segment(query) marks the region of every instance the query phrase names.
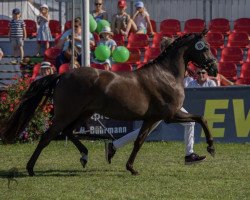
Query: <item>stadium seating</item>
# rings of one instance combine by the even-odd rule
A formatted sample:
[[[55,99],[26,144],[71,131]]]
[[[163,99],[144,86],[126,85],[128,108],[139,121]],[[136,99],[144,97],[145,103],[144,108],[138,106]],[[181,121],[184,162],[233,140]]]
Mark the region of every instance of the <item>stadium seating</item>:
[[[218,72],[224,76],[229,80],[232,81],[236,81],[237,79],[237,65],[235,63],[231,62],[219,62],[218,68]]]
[[[92,33],[96,44],[100,41],[100,36],[95,32]]]
[[[245,32],[249,34],[250,34],[250,18],[240,18],[234,21],[234,32]]]
[[[228,35],[230,32],[230,24],[228,19],[222,18],[214,18],[216,19],[212,19],[209,23],[209,31],[212,32],[223,33],[221,34]]]
[[[51,33],[54,38],[58,35],[62,33],[61,30],[61,25],[59,21],[57,20],[50,20],[49,23],[49,27],[51,31]]]
[[[241,70],[245,70],[250,71],[250,62],[244,62],[242,66],[241,65]]]
[[[168,34],[172,36],[175,35],[181,35],[181,25],[179,20],[175,19],[168,19],[161,21],[160,26],[160,31],[164,34]]]
[[[239,85],[250,85],[250,79],[245,79],[239,78],[238,80],[237,78],[236,84]]]
[[[217,58],[218,56],[218,52],[216,48],[210,47],[210,50],[214,57]]]
[[[71,19],[70,21],[66,21],[64,25],[64,32],[72,28],[72,26],[71,22],[72,24]]]
[[[203,19],[190,19],[186,21],[185,20],[184,29],[184,33],[193,33],[202,32],[205,28],[206,27],[205,22]]]
[[[44,53],[44,59],[47,61],[51,62],[51,64],[55,65],[55,61],[57,56],[61,53],[61,49],[55,48],[54,47],[47,49]]]
[[[160,48],[149,48],[145,51],[143,63],[144,64],[150,61],[151,60],[155,59],[160,53]]]
[[[240,78],[243,79],[250,79],[250,63],[248,62],[245,63],[244,62],[241,68]]]
[[[69,63],[66,63],[62,64],[59,68],[59,72],[57,73],[61,74],[66,72],[70,70],[69,69],[70,64]]]
[[[131,65],[126,63],[114,63],[113,65],[112,63],[111,71],[117,72],[120,71],[132,71],[133,69]]]
[[[168,37],[172,38],[172,35],[166,33],[160,32],[159,33],[155,33],[153,38],[152,41],[152,47],[155,48],[160,48],[160,44],[161,44],[162,37]]]
[[[124,46],[125,42],[125,39],[123,35],[121,34],[114,34],[113,38],[112,38],[117,44],[117,46]]]
[[[1,26],[0,31],[0,37],[7,37],[9,33],[9,20],[1,19],[0,20],[0,28]]]
[[[220,49],[224,48],[224,37],[222,33],[214,32],[208,32],[206,36],[207,41],[210,45],[212,47],[217,49],[220,48]]]
[[[221,60],[219,61],[224,62],[234,62],[236,64],[242,64],[243,62],[243,50],[241,48],[233,47],[225,47],[222,51],[221,56]]]
[[[150,21],[152,26],[153,31],[156,32],[157,32],[157,30],[156,21],[151,19]],[[147,34],[151,33],[150,32],[150,30],[148,26],[147,28]]]
[[[244,32],[233,32],[235,33],[231,33],[228,38],[228,42],[227,46],[230,47],[236,47],[245,48],[249,48],[249,43],[248,34]]]
[[[26,19],[24,20],[26,27],[26,29],[27,37],[32,38],[37,36],[37,25],[35,21],[33,20]]]
[[[105,69],[104,65],[96,63],[91,63],[91,67],[98,69],[105,70]]]
[[[246,62],[250,62],[250,48],[247,52],[247,57]]]
[[[60,34],[56,36],[54,42],[55,45],[58,43],[62,35],[63,34]]]
[[[130,56],[128,60],[125,62],[128,64],[135,65],[139,65],[140,63],[141,56],[141,52],[140,49],[136,48],[128,48],[129,52],[130,52]]]
[[[145,49],[149,47],[149,40],[147,35],[145,34],[130,34],[128,39],[128,43],[127,47],[130,48],[137,48],[145,50]]]

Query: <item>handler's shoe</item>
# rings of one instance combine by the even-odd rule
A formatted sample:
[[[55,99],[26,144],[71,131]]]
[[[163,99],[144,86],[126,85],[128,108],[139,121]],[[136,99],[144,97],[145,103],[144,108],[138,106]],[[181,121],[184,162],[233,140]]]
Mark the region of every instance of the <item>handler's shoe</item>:
[[[206,160],[206,156],[200,156],[195,153],[190,154],[189,156],[185,156],[185,164],[188,165],[189,165],[201,162],[205,160]]]
[[[109,141],[105,141],[105,153],[106,161],[110,164],[111,164],[111,160],[115,154],[116,150],[114,148],[113,143]]]

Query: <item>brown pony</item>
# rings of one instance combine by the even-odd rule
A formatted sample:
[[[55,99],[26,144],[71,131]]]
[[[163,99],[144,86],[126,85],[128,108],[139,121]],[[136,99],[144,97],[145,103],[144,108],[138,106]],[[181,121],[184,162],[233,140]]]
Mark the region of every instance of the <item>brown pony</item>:
[[[184,113],[180,111],[185,97],[183,85],[184,74],[188,62],[192,61],[202,68],[206,68],[213,75],[217,75],[217,65],[207,43],[204,38],[206,30],[199,34],[188,34],[178,38],[169,46],[154,60],[146,64],[138,70],[131,72],[115,72],[93,69],[95,68],[82,67],[61,75],[49,75],[32,83],[23,97],[19,106],[13,114],[4,128],[1,132],[2,141],[8,142],[13,141],[27,125],[44,96],[53,94],[53,98],[55,110],[55,114],[50,127],[42,136],[36,149],[27,164],[26,168],[32,177],[34,174],[33,168],[41,152],[50,142],[54,138],[61,132],[65,133],[76,146],[83,156],[80,160],[84,167],[87,162],[88,149],[71,133],[75,128],[80,126],[91,116],[96,112],[114,119],[123,120],[143,120],[143,124],[131,154],[127,162],[126,167],[134,176],[139,173],[133,169],[133,164],[136,156],[149,132],[160,119],[170,123],[189,122],[196,122],[200,124],[204,130],[208,146],[207,151],[214,156],[215,150],[213,144],[213,138],[208,128],[206,120],[200,116]]]

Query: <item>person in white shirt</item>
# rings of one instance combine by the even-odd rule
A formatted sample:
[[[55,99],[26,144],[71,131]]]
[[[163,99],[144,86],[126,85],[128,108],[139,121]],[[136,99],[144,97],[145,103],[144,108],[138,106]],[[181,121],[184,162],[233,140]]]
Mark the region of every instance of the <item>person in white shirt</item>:
[[[198,78],[190,82],[189,83],[187,87],[215,87],[217,86],[215,82],[216,81],[214,81],[210,79],[209,78],[207,71],[204,69],[197,69],[196,71],[197,77]]]

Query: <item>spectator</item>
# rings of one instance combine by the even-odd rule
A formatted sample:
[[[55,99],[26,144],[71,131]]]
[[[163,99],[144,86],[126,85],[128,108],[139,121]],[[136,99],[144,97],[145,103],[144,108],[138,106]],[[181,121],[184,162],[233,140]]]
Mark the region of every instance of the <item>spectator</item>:
[[[72,49],[74,49],[77,62],[78,61],[81,65],[81,44],[82,34],[81,19],[79,18],[77,18],[73,21],[75,22],[74,33],[75,46],[76,47],[72,48],[72,29],[67,30],[61,37],[59,41],[56,46],[57,48],[61,48],[62,50],[61,54],[56,58],[56,65],[57,71],[61,65],[65,63],[69,63],[71,61]],[[92,33],[90,33],[90,46],[92,47],[96,46],[95,45],[94,39]]]
[[[192,76],[190,74],[188,70],[185,71],[184,80],[184,87],[187,87],[191,81],[192,82],[194,80]]]
[[[207,71],[204,69],[200,69],[198,68],[196,72],[197,75],[197,79],[194,80],[189,83],[187,87],[215,87],[217,86],[215,82],[216,81],[214,81],[210,79],[209,78]]]
[[[53,68],[50,62],[45,61],[41,63],[40,72],[38,76],[37,76],[35,80],[39,79],[45,76],[53,74],[54,72]]]
[[[150,31],[149,34],[154,35],[154,34],[151,22],[150,23],[150,18],[149,14],[144,6],[144,3],[142,1],[138,1],[135,3],[136,11],[134,14],[132,19],[133,19],[137,27],[137,32],[135,33],[146,34],[147,34],[147,28],[148,26]]]
[[[103,0],[95,0],[95,8],[92,12],[91,10],[91,13],[96,21],[97,23],[100,20],[105,19],[103,20],[108,20],[108,16],[106,11],[104,10],[103,9],[103,2],[104,4]]]
[[[115,41],[112,39],[111,38],[113,35],[113,31],[112,33],[110,27],[106,26],[105,26],[100,33],[101,38],[97,45],[97,46],[100,45],[105,45],[109,47],[111,52],[112,55],[112,53],[115,49],[117,45]],[[103,64],[106,70],[110,70],[111,68],[111,63],[112,63],[109,57],[105,62],[101,62],[96,60],[95,58],[94,62],[96,63]]]
[[[12,64],[17,64],[18,62],[18,58],[20,55],[20,60],[22,60],[24,56],[24,50],[23,48],[24,44],[24,40],[26,37],[26,33],[25,24],[23,20],[21,18],[21,14],[20,9],[16,8],[12,10],[12,19],[9,24],[10,28],[9,36],[10,38],[11,47],[13,52],[14,60],[11,61]]]
[[[0,62],[1,60],[4,55],[4,54],[1,48],[0,49]]]
[[[195,123],[193,122],[188,122],[186,123],[182,123],[180,124],[184,126],[184,138],[186,150],[185,151],[186,156],[185,157],[185,164],[192,164],[201,162],[205,160],[207,156],[200,156],[194,152],[193,148],[194,144],[194,129]],[[122,147],[130,142],[135,141],[139,133],[140,129],[137,129],[120,138],[111,142],[106,142],[105,145],[105,150],[106,158],[109,163],[111,163],[111,160],[115,153],[117,149],[121,148]],[[165,50],[173,41],[171,38],[166,38],[164,37],[161,42],[161,51]],[[162,122],[162,120],[157,122],[157,123],[153,129],[149,134]],[[187,111],[182,107],[180,110],[183,112],[187,113]]]
[[[37,18],[37,22],[39,26],[38,32],[37,35],[37,55],[41,54],[40,53],[41,44],[45,44],[45,50],[49,48],[49,42],[53,41],[52,40],[52,37],[51,32],[49,26],[49,19],[50,21],[48,5],[44,4],[40,7],[40,13],[38,17]]]
[[[111,27],[112,30],[114,34],[121,34],[127,37],[131,29],[135,31],[137,30],[137,27],[133,20],[130,17],[126,12],[127,5],[125,0],[119,0],[117,8],[118,8],[118,13],[112,16]]]

